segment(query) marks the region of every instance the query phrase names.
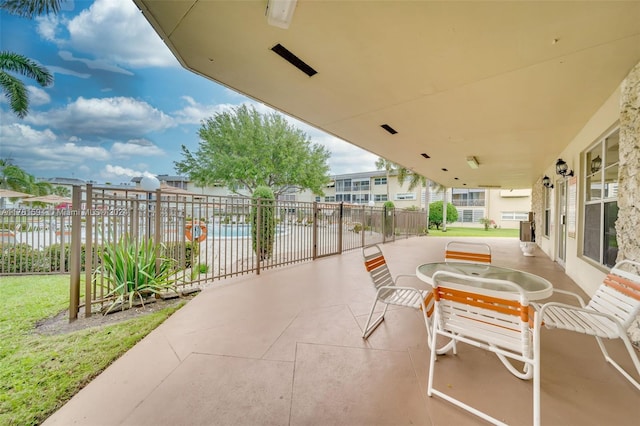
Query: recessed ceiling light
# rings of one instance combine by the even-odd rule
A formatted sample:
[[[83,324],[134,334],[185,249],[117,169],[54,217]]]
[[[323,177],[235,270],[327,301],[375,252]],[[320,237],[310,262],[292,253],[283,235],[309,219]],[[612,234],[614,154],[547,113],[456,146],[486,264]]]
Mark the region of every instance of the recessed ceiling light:
[[[440,170],[447,172],[448,170],[449,169],[443,168]]]

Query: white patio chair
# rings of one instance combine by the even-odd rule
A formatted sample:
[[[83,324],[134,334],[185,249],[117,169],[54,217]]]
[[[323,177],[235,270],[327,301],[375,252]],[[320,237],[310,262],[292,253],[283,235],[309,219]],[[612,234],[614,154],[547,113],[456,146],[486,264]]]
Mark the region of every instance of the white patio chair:
[[[396,285],[399,280],[409,278],[418,279],[414,274],[400,274],[394,278],[391,274],[383,254],[379,246],[376,244],[362,248],[365,267],[370,274],[373,283],[376,290],[376,295],[363,331],[363,338],[367,339],[383,320],[389,305],[401,306],[416,309],[420,309],[423,315],[427,332],[427,343],[431,345],[431,317],[433,310],[433,292],[429,290],[422,290],[412,287]],[[373,315],[378,302],[385,304],[384,309],[380,316],[372,322]],[[446,352],[451,348],[451,343],[449,342],[436,350],[440,354]]]
[[[549,302],[539,307],[539,319],[546,328],[553,328],[574,331],[595,337],[606,361],[610,363],[640,391],[640,382],[634,378],[609,356],[602,339],[622,339],[640,378],[640,362],[627,334],[627,330],[640,312],[640,262],[624,260],[615,265],[586,306],[582,298],[575,293],[556,289],[554,293],[568,294],[576,298],[580,307],[556,302]],[[622,268],[631,268],[636,268],[636,273]]]
[[[434,310],[432,342],[436,341],[437,336],[444,336],[455,342],[462,342],[495,353],[512,374],[523,380],[533,378],[533,424],[540,425],[540,394],[539,375],[534,373],[539,370],[539,350],[533,346],[536,340],[533,335],[536,331],[531,328],[536,312],[530,309],[525,291],[519,286],[509,281],[484,278],[442,271],[433,274],[434,288]],[[430,366],[427,393],[429,397],[435,395],[494,424],[505,424],[495,418],[434,387],[437,354],[431,345]],[[519,369],[511,362],[516,361],[523,363],[523,368]],[[457,354],[457,348],[454,342],[453,351]]]
[[[445,261],[450,262],[465,262],[485,264],[491,264],[492,259],[491,254],[491,249],[489,245],[485,243],[462,241],[449,241],[445,248]]]

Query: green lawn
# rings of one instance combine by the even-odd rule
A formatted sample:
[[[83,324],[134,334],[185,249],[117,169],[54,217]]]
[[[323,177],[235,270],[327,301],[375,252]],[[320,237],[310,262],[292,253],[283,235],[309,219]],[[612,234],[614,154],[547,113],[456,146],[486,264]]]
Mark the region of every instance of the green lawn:
[[[91,328],[66,334],[47,336],[36,333],[34,327],[38,321],[54,316],[68,307],[69,293],[69,275],[0,277],[0,390],[0,425],[28,425],[39,424],[67,401],[94,377],[177,310],[182,304],[112,325]]]
[[[519,229],[515,229],[491,228],[487,230],[483,228],[450,227],[447,227],[446,233],[441,230],[431,229],[429,231],[429,236],[438,236],[455,237],[459,236],[472,237],[512,237],[519,238]]]

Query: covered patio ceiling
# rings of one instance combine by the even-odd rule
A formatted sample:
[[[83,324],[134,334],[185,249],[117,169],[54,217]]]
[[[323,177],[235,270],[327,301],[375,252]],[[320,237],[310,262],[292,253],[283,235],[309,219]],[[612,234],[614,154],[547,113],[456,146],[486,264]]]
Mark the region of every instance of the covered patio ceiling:
[[[530,188],[622,81],[633,66],[640,61],[640,1],[562,1],[464,2],[452,1],[297,1],[288,30],[267,24],[267,1],[133,0],[182,64],[188,69],[382,157],[393,161],[446,186]],[[272,50],[279,44],[310,68],[305,73]],[[479,167],[473,170],[466,161],[468,157],[476,157]]]

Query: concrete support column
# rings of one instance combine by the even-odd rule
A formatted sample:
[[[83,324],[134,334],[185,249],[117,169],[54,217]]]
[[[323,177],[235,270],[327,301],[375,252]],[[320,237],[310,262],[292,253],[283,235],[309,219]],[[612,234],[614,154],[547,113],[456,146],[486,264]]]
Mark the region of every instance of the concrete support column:
[[[632,70],[622,83],[621,90],[620,113],[620,149],[618,203],[619,210],[616,225],[617,241],[619,249],[618,260],[627,259],[640,261],[640,62]],[[634,323],[629,331],[634,344],[640,348],[640,317]]]

